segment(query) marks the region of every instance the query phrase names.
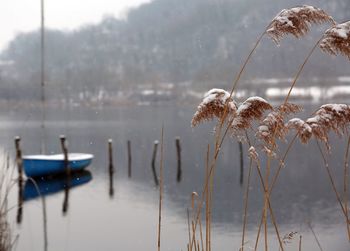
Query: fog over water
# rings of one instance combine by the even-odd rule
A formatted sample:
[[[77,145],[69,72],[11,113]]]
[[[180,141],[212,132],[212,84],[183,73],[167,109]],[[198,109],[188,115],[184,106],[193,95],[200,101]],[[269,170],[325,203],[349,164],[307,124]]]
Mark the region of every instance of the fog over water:
[[[100,1],[94,9],[94,0],[81,3],[77,0],[65,7],[66,1],[54,3],[46,2],[44,37],[40,31],[40,4],[18,3],[21,9],[28,7],[26,14],[35,16],[38,24],[34,26],[10,6],[16,3],[0,4],[0,9],[7,14],[0,17],[0,26],[8,24],[6,32],[13,32],[13,18],[23,27],[2,49],[0,40],[0,149],[3,168],[9,155],[11,166],[3,172],[14,172],[8,203],[9,212],[8,219],[17,250],[97,250],[155,250],[157,243],[160,161],[160,144],[155,165],[151,165],[155,141],[159,142],[164,127],[164,181],[161,242],[162,250],[186,250],[188,239],[187,211],[192,217],[191,194],[196,191],[201,197],[205,178],[206,156],[208,145],[212,157],[215,144],[215,122],[211,121],[192,128],[191,120],[204,93],[213,88],[231,90],[233,81],[260,34],[281,9],[304,4],[302,0],[265,1],[253,0],[177,0],[129,1],[122,6],[122,1]],[[345,220],[329,180],[321,154],[314,139],[307,144],[295,143],[289,151],[280,175],[270,196],[272,209],[287,250],[297,250],[302,235],[302,250],[329,250],[350,251]],[[305,58],[330,24],[312,25],[310,32],[301,38],[286,36],[278,46],[267,36],[263,37],[242,75],[233,95],[237,104],[252,96],[266,98],[273,106],[283,102],[296,75]],[[245,191],[249,169],[248,144],[244,143],[242,154],[239,143],[229,132],[221,147],[215,170],[212,204],[212,250],[238,250],[241,246]],[[303,107],[303,111],[294,116],[306,119],[323,103],[348,103],[350,95],[349,59],[343,56],[331,57],[316,47],[298,79],[289,100]],[[22,208],[17,180],[17,169],[15,165],[14,136],[20,136],[23,155],[38,154],[43,147],[48,155],[61,153],[60,135],[66,135],[69,152],[92,153],[95,159],[85,172],[74,173],[70,179],[64,176],[37,179],[36,183],[25,177]],[[263,188],[254,162],[249,191],[245,250],[253,250],[264,204]],[[347,130],[344,136],[330,134],[330,150],[326,157],[337,188],[344,200],[344,164]],[[338,22],[350,19],[350,1],[311,0],[306,3],[322,8]],[[269,215],[268,233],[270,250],[278,250],[278,241]],[[293,137],[291,132],[284,141],[278,142],[277,157],[282,157]],[[113,141],[114,172],[112,177],[108,161],[108,139]],[[256,138],[256,131],[248,131],[249,138],[257,149],[262,150],[264,145]],[[264,151],[259,151],[261,163],[260,170],[265,174],[269,162]],[[273,157],[271,175],[276,173],[280,159]],[[178,161],[176,139],[180,139],[181,157]],[[258,250],[263,248],[262,231]],[[62,25],[53,24],[63,17]],[[121,8],[133,7],[125,11]]]

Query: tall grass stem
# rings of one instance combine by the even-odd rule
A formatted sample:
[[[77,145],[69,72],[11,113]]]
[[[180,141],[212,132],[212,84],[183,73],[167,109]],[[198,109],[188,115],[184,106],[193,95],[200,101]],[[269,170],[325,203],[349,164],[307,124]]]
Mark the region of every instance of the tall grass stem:
[[[317,145],[322,157],[324,164],[324,166],[327,172],[332,188],[335,193],[337,200],[339,204],[346,219],[346,223],[349,224],[349,220],[347,216],[347,214],[343,205],[339,194],[336,188],[334,180],[330,170],[329,165],[324,153],[323,152],[319,143],[317,139]]]
[[[244,251],[245,237],[246,226],[247,220],[248,202],[249,198],[250,182],[252,169],[253,165],[253,161],[251,157],[249,166],[248,175],[247,181],[245,194],[244,199],[244,208],[243,221],[242,238],[241,246],[241,250]]]
[[[310,52],[308,54],[304,61],[301,65],[296,75],[293,80],[292,84],[284,101],[284,105],[286,105],[293,89],[303,70],[306,64],[315,50],[318,46],[320,42],[323,38],[323,35],[315,44],[312,48]]]
[[[162,126],[161,133],[161,142],[160,161],[160,167],[159,192],[159,209],[158,228],[158,241],[157,243],[158,251],[160,251],[161,247],[161,222],[162,216],[161,218],[162,213],[162,209],[163,189],[163,167],[164,149],[164,126]]]
[[[348,239],[350,242],[350,223],[348,222],[349,220],[348,201],[348,164],[350,145],[350,136],[348,136],[347,144],[346,149],[344,161],[344,182],[343,186],[344,190],[344,204],[347,221],[347,225],[346,223],[348,235]]]

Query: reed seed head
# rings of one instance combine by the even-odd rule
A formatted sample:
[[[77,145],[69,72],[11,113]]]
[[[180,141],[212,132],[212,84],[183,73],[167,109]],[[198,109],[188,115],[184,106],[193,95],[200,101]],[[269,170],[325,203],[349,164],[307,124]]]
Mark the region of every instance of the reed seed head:
[[[237,110],[236,105],[231,96],[228,92],[222,89],[212,89],[206,93],[202,101],[199,105],[196,112],[193,117],[191,123],[192,127],[196,126],[204,121],[208,121],[214,119],[215,117],[220,119],[221,118],[226,119],[226,118],[235,116],[236,110]],[[227,108],[225,113],[225,105]]]
[[[315,112],[314,116],[307,119],[306,122],[312,129],[312,135],[317,139],[325,142],[326,146],[329,147],[328,142],[328,135],[330,131],[334,131],[336,134],[341,135],[345,133],[347,127],[350,123],[350,106],[345,104],[327,104],[322,106]]]
[[[335,23],[332,17],[322,10],[318,8],[311,6],[307,5],[303,5],[288,9],[284,9],[273,19],[266,32],[277,45],[280,41],[285,35],[291,34],[297,38],[304,36],[307,32],[308,33],[312,24],[321,24],[326,22]]]
[[[238,108],[236,112],[236,115],[231,124],[231,129],[234,133],[241,130],[247,129],[250,127],[253,120],[260,120],[262,117],[265,111],[268,110],[272,109],[272,106],[264,99],[260,97],[250,97],[241,104]]]
[[[290,103],[286,103],[281,105],[276,108],[280,113],[287,115],[294,113],[296,113],[302,111],[302,107],[296,104]]]
[[[288,129],[292,129],[296,130],[298,136],[301,142],[304,144],[308,143],[308,142],[312,136],[312,129],[308,123],[307,123],[303,120],[299,118],[294,118],[290,120],[289,120],[286,126]]]
[[[323,38],[320,43],[320,47],[323,51],[332,55],[343,54],[341,55],[347,56],[350,61],[350,21],[349,21],[339,24],[338,24],[327,30],[324,34]]]
[[[271,145],[276,145],[275,139],[279,139],[283,140],[288,131],[284,121],[285,117],[292,113],[295,113],[301,111],[301,107],[295,104],[290,103],[286,103],[274,108],[272,112],[267,115],[258,128],[257,135],[262,140]]]
[[[334,131],[345,132],[346,127],[350,122],[350,106],[345,104],[325,104],[320,107],[320,113],[330,114],[332,117],[332,124],[334,128],[332,128]]]
[[[295,232],[293,231],[289,233],[288,233],[283,236],[282,241],[284,244],[287,244],[292,243],[290,242],[294,239],[295,235],[299,232]]]

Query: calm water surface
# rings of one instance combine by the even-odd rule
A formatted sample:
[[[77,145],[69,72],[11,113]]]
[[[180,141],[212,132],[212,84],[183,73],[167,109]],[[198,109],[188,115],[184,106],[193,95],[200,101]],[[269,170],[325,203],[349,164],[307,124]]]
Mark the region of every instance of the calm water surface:
[[[207,144],[213,142],[212,123],[193,129],[189,125],[194,111],[194,107],[180,107],[173,105],[160,105],[144,107],[91,109],[81,108],[61,109],[47,112],[46,132],[40,129],[40,112],[29,108],[25,111],[13,110],[3,110],[1,114],[2,119],[0,141],[2,147],[14,156],[13,136],[21,135],[23,154],[38,154],[41,144],[41,138],[45,138],[46,152],[60,153],[59,134],[67,135],[70,152],[87,152],[96,155],[93,164],[89,166],[86,183],[69,190],[67,213],[61,212],[66,195],[63,190],[45,197],[47,217],[48,250],[143,250],[147,251],[156,250],[158,213],[158,189],[155,183],[151,165],[153,142],[160,139],[161,126],[165,127],[164,166],[164,204],[162,218],[162,236],[161,243],[164,250],[186,250],[187,232],[187,209],[190,205],[190,196],[193,191],[201,192],[205,170],[205,156]],[[320,156],[314,143],[306,145],[296,144],[292,149],[272,195],[272,204],[282,236],[294,230],[298,235],[286,246],[286,250],[297,250],[300,233],[303,237],[302,250],[319,250],[310,226],[310,224],[324,250],[350,251],[346,235],[345,223],[322,164]],[[240,167],[238,144],[235,140],[229,138],[224,144],[218,163],[215,179],[213,210],[213,250],[238,250],[240,246],[242,222],[243,188],[239,183]],[[38,198],[24,202],[22,224],[16,225],[16,210],[11,210],[9,220],[15,233],[19,234],[17,250],[44,250],[42,201]],[[262,195],[258,177],[254,171],[250,190],[247,247],[253,247],[262,208]],[[344,141],[334,138],[335,146],[332,151],[331,166],[340,190],[342,182],[342,164],[344,152]],[[109,138],[113,139],[115,173],[112,181],[114,194],[110,195],[110,180],[108,174],[107,142]],[[182,180],[178,183],[176,177],[177,167],[175,139],[178,135],[181,139],[182,153]],[[131,140],[132,158],[132,178],[128,177],[127,140]],[[271,250],[278,250],[277,242],[272,226],[269,227]],[[10,206],[17,205],[17,187],[11,191]],[[245,180],[248,167],[245,159]],[[282,154],[285,146],[280,147]]]

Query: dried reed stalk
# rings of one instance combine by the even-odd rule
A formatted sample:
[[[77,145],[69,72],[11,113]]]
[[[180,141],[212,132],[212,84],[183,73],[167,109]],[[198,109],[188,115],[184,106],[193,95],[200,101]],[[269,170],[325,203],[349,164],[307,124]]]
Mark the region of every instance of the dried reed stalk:
[[[262,213],[260,223],[258,228],[257,235],[255,243],[254,251],[256,251],[257,250],[260,237],[260,234],[263,223],[264,213],[265,213],[263,209]]]
[[[211,250],[211,202],[212,196],[211,192],[212,190],[210,186],[212,185],[212,173],[209,169],[210,153],[210,147],[209,143],[207,147],[206,162],[206,180],[209,180],[210,185],[204,187],[204,191],[203,196],[205,196],[205,212],[206,226],[206,230],[205,241],[206,239],[205,249],[206,251]],[[197,201],[197,210],[193,216],[194,220],[192,222],[192,238],[190,238],[190,246],[191,251],[193,246],[195,247],[195,238],[197,223],[199,224],[200,230],[200,234],[202,249],[204,250],[203,238],[202,231],[201,214],[201,210],[203,203],[203,198],[200,198],[198,194],[195,193]],[[194,195],[192,192],[192,211],[195,212],[194,203]]]
[[[221,147],[227,134],[229,130],[229,126],[227,126],[222,137],[221,138],[216,136],[215,149],[214,148],[213,158],[211,162],[210,163],[209,173],[208,174],[205,178],[205,180],[199,205],[198,206],[196,215],[197,215],[195,223],[195,229],[196,229],[199,219],[200,211],[202,210],[203,204],[205,200],[205,193],[209,186],[210,181],[209,178],[212,174],[213,173],[216,166],[216,161],[218,157]],[[193,241],[188,245],[192,247],[194,243]],[[209,235],[210,235],[210,231],[209,230]],[[210,201],[210,196],[209,199]],[[209,246],[210,248],[210,243]],[[210,240],[210,236],[209,237]]]
[[[318,8],[311,6],[304,5],[289,9],[285,9],[280,12],[267,26],[263,32],[258,38],[254,46],[248,55],[243,64],[233,83],[231,92],[231,96],[236,88],[239,81],[243,72],[252,56],[254,52],[260,43],[265,34],[269,36],[278,44],[282,37],[289,34],[293,35],[298,38],[304,35],[309,31],[312,24],[321,24],[326,22],[335,23],[332,17],[322,10]]]
[[[9,155],[4,151],[3,156],[2,163],[2,170],[0,174],[0,250],[8,251],[16,249],[14,247],[18,239],[18,235],[14,236],[11,230],[11,226],[8,221],[8,212],[12,209],[8,207],[8,197],[12,188],[14,187],[16,183],[13,179],[15,168],[9,169],[10,163]],[[5,157],[3,157],[6,156],[6,160]]]
[[[208,106],[211,109],[207,109],[207,103],[204,104],[203,108],[198,107],[198,114],[194,116],[194,120],[192,120],[192,125],[194,126],[201,122],[205,120],[210,120],[216,117],[220,117],[216,114],[221,115],[219,125],[215,139],[215,146],[214,155],[209,172],[209,175],[206,179],[202,195],[202,199],[200,204],[198,208],[197,219],[195,225],[196,226],[199,217],[198,216],[200,212],[204,199],[204,195],[209,183],[209,178],[214,170],[218,154],[219,154],[222,143],[224,140],[227,133],[228,129],[233,129],[234,131],[237,129],[245,129],[250,127],[250,124],[244,124],[242,120],[240,121],[236,119],[236,115],[232,122],[231,128],[227,127],[222,136],[221,134],[223,125],[227,116],[227,112],[230,108],[229,102],[225,102],[224,110],[222,110],[221,101],[218,110],[217,108],[217,104],[214,105],[214,107]],[[231,97],[235,89],[240,77],[250,58],[253,52],[257,47],[266,31],[259,37],[259,38],[253,49],[248,56],[241,69],[233,85],[229,98]],[[303,21],[307,23],[307,25],[314,23],[320,23],[324,22],[323,19],[327,19],[326,17],[322,17],[322,15],[316,15],[315,8],[307,8],[313,10],[307,20],[303,15]],[[272,28],[270,23],[268,27]],[[287,98],[286,100],[284,104],[287,104]],[[302,14],[307,16],[306,14],[301,12]],[[287,32],[283,33],[287,35]],[[251,118],[254,119],[254,116]],[[330,18],[328,19],[334,20]]]
[[[304,35],[309,31],[311,24],[320,24],[326,22],[335,23],[332,17],[322,10],[318,8],[311,6],[304,5],[302,6],[293,8],[286,10],[282,10],[270,23],[265,30],[261,35],[257,41],[254,47],[249,54],[243,65],[240,70],[238,75],[234,81],[232,89],[230,93],[230,97],[231,97],[235,89],[244,69],[246,66],[253,53],[257,47],[265,33],[269,34],[276,42],[280,40],[283,36],[287,34],[291,34],[297,37]],[[318,43],[317,43],[306,59],[305,61],[299,70],[297,75],[294,81],[286,98],[284,104],[287,104],[288,99],[297,79],[301,72],[308,59],[316,47]],[[221,120],[220,131],[221,133],[221,127],[223,123],[226,112],[227,106],[226,106],[224,111],[224,115]]]
[[[161,133],[161,143],[160,162],[160,167],[159,192],[159,204],[158,230],[158,239],[157,243],[158,251],[160,251],[161,243],[161,222],[162,204],[162,200],[163,194],[162,196],[163,188],[163,167],[164,149],[164,126],[162,126]]]
[[[267,210],[269,210],[272,222],[275,229],[276,233],[279,243],[280,247],[282,251],[284,250],[283,245],[279,232],[276,220],[271,206],[269,194],[269,189],[267,185],[266,180],[264,183],[264,179],[262,175],[260,166],[260,162],[258,160],[256,168],[260,179],[261,184],[264,190],[264,194],[266,203],[266,206],[264,202],[263,215],[265,214],[265,218],[266,218]],[[265,241],[265,248],[267,248],[266,243]],[[267,238],[267,233],[265,233],[266,235],[266,240]],[[267,227],[266,230],[264,231],[267,231]]]
[[[279,165],[275,174],[272,180],[269,192],[270,195],[274,187],[281,170],[284,165],[285,160],[297,137],[297,133],[292,139],[288,145],[286,150],[281,159]]]
[[[310,30],[310,25],[314,23],[319,24],[327,22],[332,24],[333,27],[336,24],[333,18],[321,9],[310,6],[304,5],[300,7],[293,8],[286,10],[282,10],[274,19],[271,25],[267,32],[274,41],[278,44],[282,37],[287,34],[291,34],[298,38],[306,34]],[[299,68],[294,78],[284,102],[286,104],[297,81],[306,64],[315,50],[317,48],[324,36],[322,36],[315,44],[310,51],[304,61]]]
[[[209,180],[210,184],[209,185],[209,251],[211,251],[212,241],[212,227],[211,229],[212,223],[212,203],[213,195],[214,177],[215,170],[214,168],[210,175]]]
[[[327,22],[335,23],[332,17],[323,11],[323,10],[310,6],[305,5],[300,7],[296,7],[289,10],[284,10],[277,15],[269,24],[262,34],[261,34],[252,50],[250,52],[239,72],[233,84],[230,94],[230,98],[231,98],[241,76],[245,68],[253,53],[256,49],[258,45],[261,41],[265,33],[276,34],[276,32],[284,36],[289,33],[300,36],[305,33],[309,30],[309,26],[314,23],[318,24],[322,23]],[[294,86],[296,81],[308,59],[316,47],[318,43],[317,43],[306,59],[305,61],[299,70],[297,76],[294,81],[286,98],[284,104],[286,105],[291,92]],[[295,21],[297,25],[289,31],[283,27],[283,24],[278,26],[279,20],[288,18],[292,18],[287,23],[290,25],[294,26],[293,21]],[[219,128],[219,132],[217,138],[217,143],[220,136],[221,131],[229,105],[226,105],[221,120]]]
[[[264,235],[265,251],[268,251],[268,239],[267,222],[267,206],[268,194],[268,189],[264,186],[264,222]],[[270,154],[266,154],[268,155],[267,162],[267,166],[265,176],[265,183],[268,187],[268,182],[270,170],[271,160],[271,156]]]
[[[330,170],[328,162],[324,153],[323,152],[321,147],[317,139],[316,141],[318,148],[323,160],[325,169],[326,169],[328,176],[329,177],[332,188],[335,193],[337,200],[341,208],[346,220],[346,223],[347,225],[350,224],[350,222],[346,211],[342,203],[341,198],[338,191],[337,191],[333,177]]]
[[[195,212],[195,208],[196,202],[199,203],[199,197],[198,193],[194,192],[192,192],[191,198],[192,208],[193,216],[192,225],[194,228],[194,222],[196,218]],[[199,218],[200,236],[200,238],[202,250],[202,251],[204,251],[203,233],[202,229],[201,214]],[[198,247],[198,251],[200,251],[201,249]],[[198,246],[199,246],[199,241],[196,242],[198,242]]]
[[[271,23],[270,23],[260,35],[255,43],[255,44],[248,55],[239,71],[239,72],[236,77],[232,85],[232,86],[231,90],[230,95],[233,96],[233,94],[243,73],[243,72],[252,56],[254,52],[257,48],[265,34],[267,30]]]
[[[33,178],[29,177],[28,176],[28,180],[30,180],[33,184],[37,192],[40,196],[42,202],[43,220],[43,225],[44,243],[44,251],[47,251],[48,249],[48,238],[47,221],[47,215],[46,208],[45,197],[41,195],[39,188],[36,182]]]
[[[192,246],[189,244],[192,243],[191,238],[191,234],[190,219],[190,215],[188,207],[187,209],[187,219],[188,231],[188,235],[189,241],[187,245],[188,251],[191,251],[192,250]]]
[[[208,188],[207,186],[205,193],[205,197],[206,205],[205,209],[206,213],[206,251],[210,250],[209,249],[209,240],[210,222],[209,205],[210,201],[209,200],[209,193]],[[209,177],[209,165],[210,151],[210,147],[209,143],[207,147],[206,162],[206,177]]]
[[[194,251],[197,251],[197,247],[196,243],[197,245],[196,236],[196,231],[194,226],[194,222],[192,219],[191,224],[192,229],[192,233],[193,237],[192,235],[192,240],[194,243]]]
[[[211,249],[211,221],[212,215],[211,217],[212,205],[212,198],[213,184],[214,170],[211,171],[213,172],[209,172],[209,153],[210,149],[208,144],[206,163],[206,179],[209,179],[209,186],[206,187],[205,196],[206,206],[205,210],[206,214],[206,250],[210,251]],[[201,219],[201,210],[198,210],[196,215],[194,215],[195,220],[192,222],[194,223],[198,222],[200,229],[200,235],[202,247],[203,250],[203,245],[202,228]],[[195,245],[196,224],[193,224],[192,242],[191,246]],[[197,202],[198,208],[200,208],[202,204],[202,200],[199,197],[197,193],[196,192]],[[192,197],[192,203],[194,203],[193,196]],[[192,208],[194,212],[194,207],[192,207]]]
[[[265,249],[267,249],[267,226],[266,222],[267,210],[269,210],[271,217],[272,222],[276,232],[277,237],[279,241],[280,247],[282,251],[284,250],[283,247],[282,240],[281,240],[276,221],[271,205],[269,195],[269,191],[266,180],[265,179],[265,183],[260,168],[260,161],[258,157],[258,155],[254,147],[251,146],[248,151],[251,158],[251,164],[253,160],[257,164],[256,168],[259,175],[260,181],[264,190],[264,205],[262,213],[261,221],[260,223],[258,232],[255,245],[255,249],[256,251],[260,235],[261,228],[263,223],[264,223],[265,229]],[[242,248],[244,244],[244,241],[242,241]],[[268,172],[266,176],[267,178],[268,176]],[[250,146],[250,142],[249,140],[249,144]],[[243,230],[243,234],[244,236],[244,232]],[[269,169],[269,164],[268,167]]]
[[[251,150],[253,156],[250,159],[250,161],[248,175],[247,181],[245,194],[244,199],[244,209],[243,220],[242,239],[240,251],[244,251],[245,239],[245,235],[247,220],[247,215],[248,207],[249,195],[250,183],[251,175],[253,164],[253,157],[255,160],[255,156],[256,156],[253,152],[253,150]]]
[[[348,201],[348,164],[350,145],[350,136],[348,136],[347,144],[346,149],[344,160],[344,182],[343,186],[344,194],[344,207],[346,215],[346,217],[349,221]],[[350,242],[350,224],[348,221],[347,224],[348,239]]]
[[[294,87],[302,72],[306,64],[315,50],[319,44],[322,38],[321,36],[321,39],[318,40],[312,48],[303,62],[299,68],[295,76],[288,92],[288,93],[285,98],[284,103],[285,105],[288,102],[289,98]]]
[[[310,229],[313,235],[318,246],[320,250],[321,251],[323,251],[322,247],[316,235],[316,234],[313,229],[310,222],[307,222],[308,226]]]

